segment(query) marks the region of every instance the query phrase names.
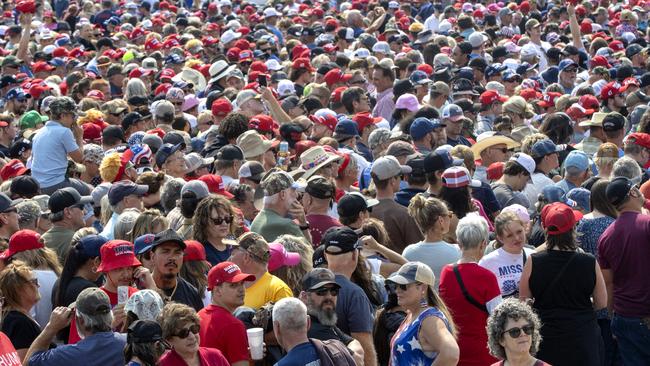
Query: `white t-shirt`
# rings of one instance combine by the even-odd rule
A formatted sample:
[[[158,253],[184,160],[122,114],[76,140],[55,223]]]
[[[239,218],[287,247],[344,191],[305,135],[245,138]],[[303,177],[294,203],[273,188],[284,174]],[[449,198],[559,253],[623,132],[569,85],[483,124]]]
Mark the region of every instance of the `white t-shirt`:
[[[511,296],[517,293],[519,289],[519,283],[523,269],[524,263],[522,254],[513,254],[506,252],[503,248],[499,248],[483,257],[478,264],[494,273],[497,279],[502,296]],[[530,255],[535,251],[528,248],[524,248],[526,259],[530,261]]]
[[[48,270],[33,270],[39,283],[39,287],[40,299],[36,305],[30,310],[33,317],[42,328],[46,327],[53,309],[52,298],[53,287],[58,278],[55,272]]]
[[[532,182],[527,184],[523,192],[528,198],[528,199],[531,204],[529,207],[529,213],[534,213],[536,209],[535,208],[535,204],[538,200],[538,196],[542,191],[544,187],[549,185],[553,185],[556,183],[554,181],[544,174],[540,172],[536,172],[531,176]]]
[[[461,253],[457,245],[447,243],[443,241],[433,242],[426,242],[422,241],[417,243],[409,245],[405,248],[402,255],[409,261],[419,261],[428,265],[436,276],[436,281],[435,286],[438,287],[442,267],[448,264],[456,262],[460,257]]]

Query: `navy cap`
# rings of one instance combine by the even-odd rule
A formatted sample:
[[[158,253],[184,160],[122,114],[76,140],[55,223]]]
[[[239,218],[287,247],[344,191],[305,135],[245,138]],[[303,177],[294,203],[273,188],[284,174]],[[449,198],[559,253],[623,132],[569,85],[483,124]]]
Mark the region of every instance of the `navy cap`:
[[[159,149],[156,153],[155,158],[156,165],[161,168],[168,158],[177,151],[185,148],[185,144],[180,144],[172,145],[174,144],[164,143]]]
[[[558,80],[559,70],[557,66],[552,66],[547,69],[541,73],[543,80],[550,84],[558,82]]]
[[[0,213],[6,212],[8,210],[12,208],[17,204],[21,202],[23,200],[12,200],[4,193],[0,192]]]
[[[506,70],[502,75],[502,80],[505,81],[509,81],[520,80],[521,82],[522,77],[517,72],[510,70]]]
[[[137,320],[128,327],[127,334],[127,343],[131,344],[138,343],[152,343],[163,340],[163,332],[160,324],[153,320]]]
[[[335,127],[334,136],[337,140],[340,137],[346,139],[355,136],[359,136],[358,127],[357,123],[350,119],[346,118],[339,121]]]
[[[460,79],[474,80],[474,72],[472,68],[470,67],[463,67],[461,68],[460,68],[457,74],[457,77]]]
[[[155,239],[155,234],[144,234],[135,239],[134,244],[134,253],[137,255],[141,255],[151,250]]]
[[[244,160],[244,155],[242,150],[238,145],[229,144],[222,147],[218,152],[216,158],[218,160],[232,161],[237,160]]]
[[[544,200],[549,203],[560,202],[564,202],[563,198],[564,192],[559,186],[553,185],[547,185],[542,189],[541,193],[540,193]]]
[[[429,173],[437,171],[446,169],[453,166],[458,166],[462,164],[464,160],[458,159],[454,159],[448,151],[444,150],[439,150],[428,153],[425,157],[424,160],[424,166],[425,172]]]
[[[432,81],[425,72],[420,70],[416,70],[411,74],[409,78],[411,82],[412,83],[418,85],[425,85],[432,82]]]
[[[435,129],[441,127],[445,127],[446,125],[442,123],[437,119],[433,120],[423,117],[419,117],[414,120],[409,129],[409,133],[414,140],[419,140],[425,137],[429,133]]]
[[[31,98],[31,95],[27,93],[20,87],[15,87],[17,88],[13,88],[8,91],[5,97],[6,100],[17,99],[26,99]]]
[[[100,249],[102,245],[106,243],[108,239],[100,235],[88,235],[81,238],[77,246],[84,255],[88,258],[93,258],[100,257]]]
[[[495,75],[499,74],[507,69],[507,66],[504,65],[500,63],[496,63],[489,65],[485,70],[485,77],[488,78]]]
[[[527,62],[525,62],[523,63],[517,67],[516,72],[518,74],[523,76],[526,72],[533,70],[539,65],[536,64],[532,65]]]
[[[164,63],[167,64],[181,64],[185,61],[177,54],[173,53],[171,54],[165,58]]]
[[[570,59],[565,59],[561,61],[560,62],[558,67],[560,72],[565,71],[566,69],[570,67],[574,67],[577,68],[578,66],[579,65],[572,60]]]
[[[627,58],[630,58],[639,53],[643,51],[643,47],[637,43],[633,43],[628,46],[625,51],[625,54]]]
[[[112,184],[107,194],[109,201],[110,205],[115,205],[122,201],[126,197],[130,195],[136,195],[141,197],[148,193],[149,187],[146,185],[139,185],[131,181],[125,180]],[[90,197],[91,201],[92,203],[92,197]]]
[[[559,151],[557,146],[552,140],[548,139],[545,139],[538,141],[532,146],[531,151],[531,157],[535,158],[542,157],[546,155],[554,153]]]
[[[575,202],[579,208],[587,212],[591,211],[590,204],[590,196],[591,192],[584,188],[579,187],[571,189],[565,196],[565,200],[571,200]]]
[[[633,181],[625,177],[618,177],[610,181],[606,188],[606,195],[607,199],[612,205],[616,206],[622,203],[628,195],[630,190],[635,186]]]
[[[126,130],[143,119],[143,117],[140,113],[136,112],[129,112],[123,119],[121,124],[124,131],[125,130]]]

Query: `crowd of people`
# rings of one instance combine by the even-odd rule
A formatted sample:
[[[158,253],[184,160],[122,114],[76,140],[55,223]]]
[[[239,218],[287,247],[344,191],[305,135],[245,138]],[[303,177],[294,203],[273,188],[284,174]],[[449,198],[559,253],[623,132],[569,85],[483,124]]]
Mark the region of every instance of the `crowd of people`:
[[[0,26],[0,364],[38,366],[271,365],[284,366],[549,365],[650,366],[650,75],[649,0],[515,1],[387,0],[160,0],[18,0],[4,2]]]

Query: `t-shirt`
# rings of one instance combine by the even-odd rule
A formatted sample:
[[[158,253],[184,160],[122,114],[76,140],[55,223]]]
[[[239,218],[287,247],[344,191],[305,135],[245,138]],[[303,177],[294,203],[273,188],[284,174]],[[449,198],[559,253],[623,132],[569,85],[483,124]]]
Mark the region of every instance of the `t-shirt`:
[[[616,313],[626,317],[650,317],[650,267],[647,262],[650,257],[650,216],[634,212],[621,212],[618,217],[603,233],[600,237],[598,245],[598,261],[601,268],[611,270],[613,275],[613,308]]]
[[[7,366],[21,366],[21,360],[16,350],[13,345],[9,339],[4,333],[0,332],[0,365]]]
[[[206,243],[202,243],[205,249],[206,253],[206,258],[209,263],[214,266],[224,261],[228,260],[231,254],[232,249],[232,245],[226,245],[226,250],[219,250],[209,243],[205,242]]]
[[[338,220],[327,215],[314,214],[306,215],[306,219],[310,226],[309,230],[312,238],[312,242],[314,247],[318,247],[320,244],[323,235],[329,228],[343,226]]]
[[[39,292],[41,297],[37,304],[32,308],[31,313],[42,329],[49,321],[50,316],[53,308],[52,303],[52,294],[54,285],[58,278],[55,272],[51,270],[33,270],[39,282]]]
[[[282,235],[287,234],[303,237],[304,236],[298,225],[294,221],[289,218],[282,217],[274,211],[266,209],[260,211],[251,224],[250,230],[263,236],[268,242],[272,242],[278,237]]]
[[[115,332],[100,332],[86,337],[75,344],[62,346],[46,351],[37,352],[30,357],[29,366],[118,366],[123,366],[125,363],[123,352],[126,342],[126,335]]]
[[[531,207],[529,207],[529,211],[534,209],[534,203],[538,201],[538,196],[542,191],[543,187],[555,184],[556,183],[545,174],[540,172],[536,172],[531,175],[532,183],[527,184],[523,192],[526,196],[531,204]]]
[[[41,329],[35,321],[26,315],[18,311],[12,310],[7,313],[2,322],[2,331],[10,340],[16,350],[24,349],[28,349],[36,338],[40,333]]]
[[[458,330],[458,343],[460,351],[460,359],[459,364],[480,366],[487,365],[497,360],[490,355],[487,346],[487,337],[486,326],[488,314],[469,302],[463,294],[453,270],[453,265],[447,265],[442,270],[440,278],[439,294],[450,311]],[[469,295],[481,304],[485,304],[490,313],[502,300],[500,290],[495,275],[491,272],[475,263],[463,263],[458,265],[458,270],[464,285]]]
[[[174,302],[181,303],[189,306],[195,309],[197,312],[203,308],[203,301],[201,295],[199,295],[198,290],[192,285],[181,277],[177,275],[177,284],[175,292],[173,288],[167,289],[161,289],[167,296],[173,295],[171,298]]]
[[[461,253],[457,246],[442,241],[434,242],[425,242],[421,242],[410,245],[404,249],[403,256],[409,261],[418,261],[428,265],[434,273],[436,278],[436,287],[439,284],[440,274],[443,267],[448,264],[456,262],[460,257]]]
[[[407,208],[401,205],[391,198],[379,200],[378,204],[372,208],[371,217],[378,219],[382,221],[391,241],[391,249],[401,254],[406,247],[410,244],[418,242],[424,238],[414,219],[408,213]]]
[[[311,321],[311,326],[307,333],[308,338],[312,338],[317,339],[322,341],[326,340],[335,339],[340,341],[344,344],[347,345],[354,340],[353,338],[343,332],[335,326],[324,325],[320,323],[317,317],[310,315]]]
[[[293,296],[292,291],[284,281],[268,272],[266,272],[263,276],[246,289],[244,304],[246,306],[254,309],[258,309],[269,302],[276,302],[280,299]]]
[[[76,301],[78,294],[82,291],[87,288],[98,287],[96,284],[81,277],[73,277],[68,284],[68,285],[63,296],[63,301],[62,305],[67,306]],[[70,326],[67,326],[57,333],[57,338],[67,345],[70,332]],[[56,291],[58,291],[59,285],[59,280],[57,280],[54,286],[54,289],[52,295],[52,304],[56,304]]]
[[[73,236],[75,232],[72,230],[58,226],[52,226],[49,230],[42,235],[41,238],[45,244],[45,246],[55,251],[59,259],[60,263],[64,263],[68,253]]]
[[[513,204],[519,204],[527,208],[531,207],[528,199],[525,195],[520,192],[516,192],[509,186],[503,183],[492,183],[491,187],[501,207],[505,207],[509,206]]]
[[[338,319],[337,322],[337,327],[346,334],[357,333],[371,333],[373,329],[374,317],[374,311],[371,303],[363,289],[351,281],[341,274],[336,274],[336,283],[341,286],[337,299],[336,311]]]
[[[496,277],[503,297],[517,295],[519,290],[519,282],[523,271],[524,261],[524,253],[514,254],[506,252],[502,247],[486,255],[479,261],[479,265],[491,271]],[[523,248],[527,259],[534,251],[528,248]]]
[[[199,347],[198,354],[199,352],[199,361],[201,366],[230,366],[230,364],[224,356],[219,350],[210,348]],[[186,366],[187,364],[181,356],[172,349],[164,354],[160,359],[157,366]]]
[[[294,347],[279,361],[274,366],[320,366],[321,363],[315,348],[311,342],[305,342]]]
[[[45,123],[44,127],[38,130],[33,139],[32,146],[32,155],[31,174],[39,184],[41,188],[51,187],[64,181],[68,163],[67,157],[69,153],[79,150],[71,129],[66,127],[55,121],[49,121]]]
[[[249,356],[247,336],[244,324],[223,307],[212,304],[203,309],[198,313],[200,320],[200,346],[203,347],[215,348],[221,351],[225,357],[231,364],[236,362],[248,360]]]

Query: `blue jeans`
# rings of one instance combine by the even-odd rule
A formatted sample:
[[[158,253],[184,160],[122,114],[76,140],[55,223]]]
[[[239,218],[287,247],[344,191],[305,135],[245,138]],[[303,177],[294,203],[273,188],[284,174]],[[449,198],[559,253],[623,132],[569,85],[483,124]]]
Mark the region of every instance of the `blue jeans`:
[[[618,342],[618,346],[624,365],[629,366],[635,366],[650,365],[650,327],[644,323],[641,318],[629,318],[614,314],[612,320],[611,330]]]

